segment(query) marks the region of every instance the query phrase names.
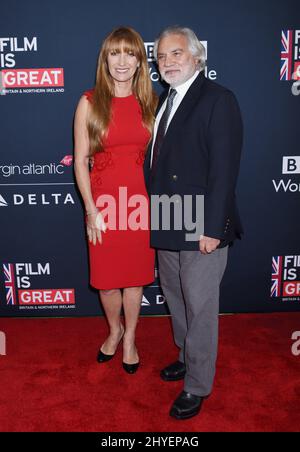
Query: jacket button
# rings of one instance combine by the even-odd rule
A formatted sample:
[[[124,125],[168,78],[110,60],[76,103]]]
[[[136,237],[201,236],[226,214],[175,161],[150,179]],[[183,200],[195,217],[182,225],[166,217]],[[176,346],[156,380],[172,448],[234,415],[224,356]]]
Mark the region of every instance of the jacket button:
[[[174,181],[177,181],[178,177],[177,175],[173,175],[172,177]]]

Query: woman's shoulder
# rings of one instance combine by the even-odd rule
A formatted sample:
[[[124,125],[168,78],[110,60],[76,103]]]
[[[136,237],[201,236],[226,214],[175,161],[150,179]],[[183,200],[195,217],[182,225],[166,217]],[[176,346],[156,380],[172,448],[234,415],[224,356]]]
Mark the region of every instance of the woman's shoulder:
[[[82,115],[84,116],[86,115],[89,108],[89,104],[93,102],[93,93],[94,89],[90,89],[85,91],[81,94],[76,110],[76,115],[78,116]]]

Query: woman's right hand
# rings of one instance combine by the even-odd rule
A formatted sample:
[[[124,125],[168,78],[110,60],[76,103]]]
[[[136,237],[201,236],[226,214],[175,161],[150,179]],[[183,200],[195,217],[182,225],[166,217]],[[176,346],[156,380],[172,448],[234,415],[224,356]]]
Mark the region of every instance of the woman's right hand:
[[[96,245],[97,241],[97,239],[100,244],[102,244],[102,232],[106,233],[105,232],[107,228],[101,213],[97,211],[95,211],[95,212],[88,215],[87,216],[87,220],[86,225],[87,229],[87,233],[89,241]]]

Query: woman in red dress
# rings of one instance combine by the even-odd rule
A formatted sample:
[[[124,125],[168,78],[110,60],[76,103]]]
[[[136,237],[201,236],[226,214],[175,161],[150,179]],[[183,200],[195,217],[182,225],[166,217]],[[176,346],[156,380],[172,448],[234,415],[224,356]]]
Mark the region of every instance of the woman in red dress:
[[[89,241],[90,281],[91,285],[99,290],[100,297],[111,332],[98,352],[98,362],[106,362],[112,358],[120,341],[123,337],[123,367],[129,373],[134,373],[139,365],[139,358],[135,342],[135,333],[139,315],[144,285],[150,284],[154,279],[154,250],[150,248],[149,205],[143,175],[143,162],[147,145],[151,137],[156,103],[156,96],[152,88],[144,45],[141,36],[131,28],[121,27],[110,33],[103,43],[99,56],[95,88],[85,92],[79,101],[75,116],[75,172],[77,183],[83,199],[86,211],[86,224]],[[122,306],[124,311],[124,326],[120,317]],[[91,159],[93,163],[91,172],[88,167]]]

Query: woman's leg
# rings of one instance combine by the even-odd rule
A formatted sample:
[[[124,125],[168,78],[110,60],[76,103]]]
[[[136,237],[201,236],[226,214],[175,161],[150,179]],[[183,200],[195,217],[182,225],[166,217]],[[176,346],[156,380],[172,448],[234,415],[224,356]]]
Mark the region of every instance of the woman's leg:
[[[110,330],[110,334],[106,340],[101,347],[101,351],[106,354],[111,355],[115,353],[116,349],[121,338],[124,330],[124,328],[121,322],[120,316],[122,305],[122,295],[120,289],[113,289],[111,290],[100,290],[99,293],[100,297],[106,316],[109,326]]]
[[[135,346],[135,333],[140,311],[143,292],[143,287],[131,287],[129,288],[125,288],[123,292],[123,304],[125,320],[125,327],[126,325],[125,333],[123,339],[123,362],[130,364],[136,364],[139,360],[137,350]]]

